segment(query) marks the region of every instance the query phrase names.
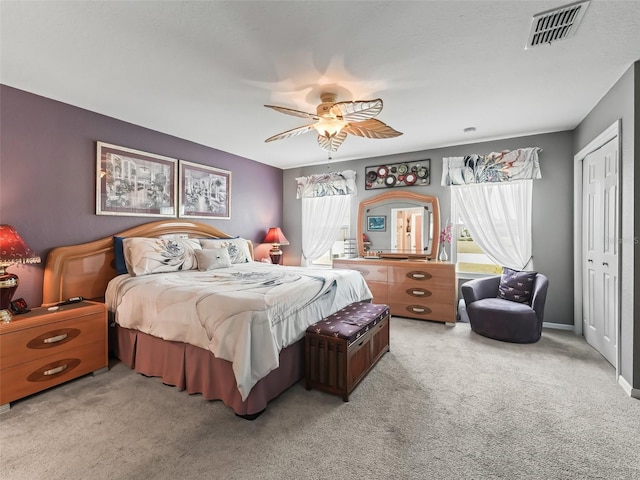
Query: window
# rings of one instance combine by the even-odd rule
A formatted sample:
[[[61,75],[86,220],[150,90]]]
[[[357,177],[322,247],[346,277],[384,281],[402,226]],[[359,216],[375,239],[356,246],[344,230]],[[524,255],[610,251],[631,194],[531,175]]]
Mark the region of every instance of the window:
[[[333,259],[344,256],[345,252],[345,242],[350,236],[350,209],[349,207],[342,221],[342,226],[335,240],[327,251],[318,258],[310,263],[315,266],[320,265],[332,266]]]
[[[502,268],[491,260],[474,240],[460,217],[454,196],[453,195],[451,200],[452,212],[452,217],[454,221],[452,225],[452,237],[451,250],[452,260],[456,265],[456,272],[460,273],[476,275],[492,275],[502,273]]]

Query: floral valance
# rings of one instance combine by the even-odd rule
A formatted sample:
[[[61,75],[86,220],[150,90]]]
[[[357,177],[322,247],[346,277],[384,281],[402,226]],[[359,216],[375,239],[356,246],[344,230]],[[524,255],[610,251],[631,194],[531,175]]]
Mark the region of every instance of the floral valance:
[[[461,157],[453,157],[443,158],[442,186],[459,185],[478,183],[486,183],[505,182],[526,179],[540,179],[541,175],[538,157],[538,152],[542,150],[536,146],[497,153],[493,152],[488,155],[472,155]]]
[[[347,171],[326,173],[296,178],[297,186],[297,198],[310,198],[339,195],[352,195],[357,193],[355,180],[357,172],[349,170]]]

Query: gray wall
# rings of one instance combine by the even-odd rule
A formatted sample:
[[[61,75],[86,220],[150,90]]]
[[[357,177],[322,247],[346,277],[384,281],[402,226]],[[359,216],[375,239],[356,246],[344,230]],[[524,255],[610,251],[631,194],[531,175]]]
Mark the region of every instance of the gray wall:
[[[637,158],[640,158],[640,62],[635,62],[585,118],[575,130],[573,150],[576,154],[585,147],[603,131],[617,120],[621,118],[622,142],[620,155],[621,165],[621,244],[620,273],[621,297],[620,312],[621,322],[619,347],[621,355],[620,375],[635,389],[640,388],[640,260],[638,240],[640,236],[640,208],[635,207],[640,204],[640,168],[637,168]]]
[[[160,219],[152,217],[95,216],[96,142],[101,141],[179,159],[230,170],[232,174],[231,220],[201,220],[227,233],[240,235],[258,244],[262,241],[269,226],[280,225],[282,217],[282,170],[85,110],[5,86],[0,84],[0,117],[2,121],[0,132],[0,222],[14,225],[25,240],[44,260],[49,250],[54,247],[92,241],[138,225]],[[42,284],[44,268],[43,264],[10,266],[8,270],[20,276],[20,284],[15,298],[23,296],[31,306],[42,302]],[[269,245],[260,245],[256,252],[257,257],[266,256]]]
[[[364,167],[398,162],[431,159],[431,185],[422,187],[398,187],[418,193],[439,196],[442,222],[446,222],[450,215],[450,189],[440,185],[442,170],[442,157],[474,154],[487,154],[491,152],[536,146],[542,148],[540,155],[542,179],[534,181],[533,196],[533,246],[534,268],[549,277],[550,286],[545,313],[545,322],[573,325],[573,153],[572,132],[556,133],[469,144],[392,156],[344,162],[332,161],[328,164],[284,170],[284,192],[283,230],[291,244],[285,248],[285,264],[298,265],[301,257],[301,201],[296,199],[296,177],[325,172],[351,169],[357,172],[358,195],[353,198],[351,236],[355,237],[358,206],[360,201],[380,193],[380,190],[364,190]],[[354,138],[345,141],[385,141]]]

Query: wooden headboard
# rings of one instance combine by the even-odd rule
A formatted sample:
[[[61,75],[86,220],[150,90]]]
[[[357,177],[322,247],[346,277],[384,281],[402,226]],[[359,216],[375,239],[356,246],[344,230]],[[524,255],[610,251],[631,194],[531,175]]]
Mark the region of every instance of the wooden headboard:
[[[116,276],[113,236],[126,237],[157,237],[170,234],[184,234],[194,238],[232,238],[230,235],[206,224],[185,220],[164,220],[144,224],[109,236],[95,241],[77,245],[58,247],[51,250],[47,258],[44,275],[43,292],[43,306],[62,301],[71,297],[78,296],[98,301],[103,301],[108,282]],[[250,251],[253,258],[253,245],[249,242]]]

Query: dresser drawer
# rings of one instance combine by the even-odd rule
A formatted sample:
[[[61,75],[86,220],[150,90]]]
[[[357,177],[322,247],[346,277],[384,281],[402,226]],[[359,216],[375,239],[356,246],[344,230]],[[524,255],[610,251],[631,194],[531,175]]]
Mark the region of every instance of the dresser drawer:
[[[384,265],[367,264],[363,264],[355,262],[341,262],[339,259],[333,262],[333,268],[341,268],[359,271],[367,281],[387,282],[387,275],[388,267]]]
[[[389,284],[388,293],[388,298],[396,302],[409,303],[413,302],[424,303],[453,303],[455,292],[452,286],[445,285],[431,282],[415,283],[406,282],[403,284]]]
[[[82,375],[101,369],[107,365],[107,358],[106,345],[103,339],[96,342],[83,345],[71,349],[61,350],[44,358],[38,359],[9,368],[4,369],[0,371],[0,382],[2,386],[0,393],[0,404],[5,404],[42,390],[62,383]]]
[[[389,268],[389,281],[395,283],[435,283],[443,285],[449,285],[454,289],[455,281],[455,270],[452,268],[448,269],[436,268],[429,266],[419,267],[421,266],[394,266]]]
[[[107,325],[105,313],[101,312],[44,324],[27,329],[17,330],[0,336],[0,369],[4,370],[16,365],[43,358],[73,349],[80,346],[102,341],[106,338]]]
[[[388,294],[388,284],[384,282],[368,281],[367,280],[367,284],[373,295],[372,303],[383,304],[387,304]]]
[[[450,323],[455,322],[455,314],[454,309],[451,304],[431,302],[433,303],[427,303],[418,301],[412,302],[399,302],[394,300],[388,303],[392,314],[393,315],[428,320],[432,320]]]

